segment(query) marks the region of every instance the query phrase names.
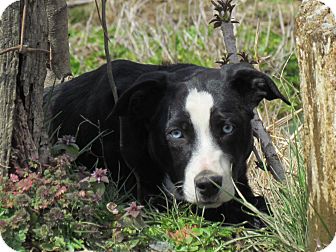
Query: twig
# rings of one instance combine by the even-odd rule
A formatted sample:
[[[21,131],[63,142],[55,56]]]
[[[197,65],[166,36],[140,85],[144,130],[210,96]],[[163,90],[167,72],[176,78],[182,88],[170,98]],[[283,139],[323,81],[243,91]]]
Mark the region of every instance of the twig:
[[[210,23],[214,23],[215,28],[220,26],[222,31],[227,53],[229,57],[232,62],[237,63],[239,62],[239,59],[237,53],[236,38],[234,34],[234,32],[233,23],[237,23],[239,22],[231,18],[233,9],[236,6],[231,4],[232,0],[220,0],[216,2],[211,0],[212,4],[215,6],[215,10],[219,13],[214,15],[216,17],[210,21]]]
[[[18,46],[7,48],[1,51],[0,50],[0,55],[4,54],[11,51],[16,51],[17,49],[20,54],[24,54],[28,52],[41,52],[50,53],[48,50],[36,48],[31,48],[26,45],[24,45],[24,38],[25,26],[27,11],[28,0],[25,0],[24,2],[22,18],[21,26],[20,39],[20,43]]]
[[[116,86],[113,78],[112,69],[112,65],[109,52],[108,46],[109,38],[107,30],[106,19],[106,0],[102,0],[102,14],[100,17],[98,2],[97,4],[97,0],[95,0],[95,2],[100,22],[102,26],[104,33],[104,45],[107,63],[107,72],[109,81],[113,95],[115,103],[117,102],[118,98],[118,96]],[[130,165],[128,161],[124,157],[124,162],[128,168],[132,171],[134,175],[136,180],[137,190],[137,198],[140,202],[142,199],[142,192],[140,178],[135,168]],[[119,123],[120,125],[119,130],[120,144],[121,150],[123,147],[123,121],[121,117],[119,117]],[[121,155],[123,155],[122,152]]]
[[[27,8],[28,0],[24,0],[23,12],[21,28],[20,45],[19,51],[20,53],[23,49],[24,38],[25,26],[26,16],[27,12]]]
[[[236,38],[235,39],[233,24],[230,22],[223,22],[221,25],[221,29],[223,34],[224,40],[224,42],[226,46],[227,53],[231,54],[230,59],[233,62],[238,63],[239,61],[238,54],[237,56]]]
[[[267,163],[269,166],[268,168],[276,180],[280,181],[284,179],[285,175],[284,170],[281,163],[271,139],[270,135],[268,133],[265,129],[261,120],[256,112],[255,111],[253,120],[251,121],[251,125],[254,133],[256,137],[260,140],[261,148],[266,158]]]
[[[21,46],[22,45],[18,45],[18,46],[7,48],[1,51],[0,50],[0,55],[4,54],[11,51],[15,51],[17,50],[20,54],[24,54],[28,52],[40,52],[49,53],[51,52],[45,49],[33,48],[31,48],[25,45]]]
[[[256,164],[258,168],[263,168],[263,162],[259,154],[257,149],[256,149],[255,145],[253,145],[253,149],[252,150],[255,155],[256,159],[257,159]]]
[[[0,166],[1,168],[10,169],[11,167],[4,165],[0,163]]]
[[[228,53],[232,53],[230,60],[234,63],[238,63],[236,40],[233,30],[233,23],[237,23],[237,21],[231,21],[231,17],[232,11],[235,5],[231,5],[232,0],[219,0],[216,4],[213,0],[212,3],[219,14],[215,14],[215,18],[209,22],[211,23],[214,22],[214,28],[221,26],[224,38],[225,46]],[[284,170],[274,147],[270,136],[266,130],[258,114],[254,110],[254,117],[251,121],[251,126],[253,130],[255,136],[260,140],[261,148],[265,156],[267,164],[270,166],[270,170],[272,174],[276,180],[284,180]],[[257,152],[256,147],[253,150],[255,154],[259,163],[262,160]]]
[[[114,101],[116,103],[118,99],[118,96],[117,91],[112,72],[112,64],[110,56],[110,54],[108,46],[108,42],[109,38],[107,29],[106,20],[106,0],[102,0],[102,13],[100,17],[98,2],[97,4],[97,0],[95,0],[95,2],[98,14],[104,34],[104,46],[107,63],[107,74],[111,90],[113,95]]]

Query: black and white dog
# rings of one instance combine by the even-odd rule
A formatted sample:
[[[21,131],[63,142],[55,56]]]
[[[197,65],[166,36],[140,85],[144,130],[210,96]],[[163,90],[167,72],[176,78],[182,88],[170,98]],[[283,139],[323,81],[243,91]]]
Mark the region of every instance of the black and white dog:
[[[210,219],[219,219],[213,215],[224,214],[227,222],[235,223],[248,219],[243,213],[239,204],[232,200],[236,193],[234,183],[246,198],[256,205],[265,203],[262,198],[258,198],[257,203],[248,185],[246,173],[246,161],[252,150],[253,140],[250,122],[253,116],[253,110],[263,98],[270,100],[279,98],[288,104],[287,99],[280,93],[271,78],[256,70],[246,63],[230,64],[218,69],[207,68],[189,64],[180,64],[164,66],[139,64],[125,60],[117,60],[112,63],[113,73],[120,98],[115,105],[106,74],[106,65],[55,87],[51,100],[51,112],[53,116],[58,115],[53,121],[53,129],[61,125],[59,135],[75,135],[78,129],[77,142],[82,148],[102,131],[109,131],[102,140],[94,142],[90,153],[78,160],[89,167],[98,159],[107,165],[112,174],[127,177],[133,168],[138,175],[144,196],[159,195],[159,186],[177,198],[208,209]],[[99,128],[89,123],[82,123],[84,118],[99,126]]]

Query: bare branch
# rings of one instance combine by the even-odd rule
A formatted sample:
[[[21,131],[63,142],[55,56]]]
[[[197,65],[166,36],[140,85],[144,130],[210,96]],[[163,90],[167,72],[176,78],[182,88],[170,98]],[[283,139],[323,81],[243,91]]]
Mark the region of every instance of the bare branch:
[[[108,45],[109,39],[106,22],[106,0],[102,0],[102,15],[100,15],[99,11],[99,7],[97,1],[98,0],[95,0],[95,2],[97,10],[101,25],[103,29],[104,35],[104,46],[107,63],[107,73],[109,82],[114,99],[115,104],[118,100],[118,96],[117,91],[112,72],[112,64],[109,50]]]
[[[230,58],[230,61],[234,63],[238,63],[239,61],[239,59],[237,53],[236,38],[234,34],[234,32],[233,23],[229,22],[223,22],[221,25],[221,29],[223,34],[224,40],[225,45],[227,53],[231,54],[229,58]]]
[[[232,0],[219,0],[218,3],[212,2],[218,14],[216,14],[214,19],[209,22],[214,22],[215,28],[220,26],[222,30],[225,45],[229,58],[232,63],[239,63],[239,54],[245,61],[249,61],[247,55],[242,53],[238,54],[237,53],[236,39],[234,33],[233,27],[233,23],[237,23],[237,21],[232,21],[232,12],[235,6],[236,5],[231,5]],[[255,110],[254,117],[251,121],[251,125],[255,135],[260,141],[261,147],[266,159],[266,161],[270,168],[269,168],[271,172],[275,179],[280,180],[284,180],[284,170],[274,147],[270,136],[263,125],[263,124]],[[261,159],[257,153],[256,147],[254,148],[254,151],[259,163]],[[250,63],[256,63],[251,61]],[[226,60],[224,58],[224,63]]]
[[[266,160],[268,167],[267,167],[270,171],[276,180],[280,181],[284,179],[285,175],[284,170],[275,149],[270,136],[266,130],[257,112],[256,113],[255,111],[253,120],[251,121],[251,125],[254,133],[256,137],[260,140],[261,148],[266,158]]]

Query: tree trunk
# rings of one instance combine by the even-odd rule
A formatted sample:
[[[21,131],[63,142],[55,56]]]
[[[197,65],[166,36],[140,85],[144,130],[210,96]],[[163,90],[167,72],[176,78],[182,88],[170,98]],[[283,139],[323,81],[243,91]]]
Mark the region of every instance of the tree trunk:
[[[68,36],[68,21],[67,4],[65,0],[45,0],[48,20],[49,38],[51,55],[50,53],[50,65],[48,71],[47,77],[45,81],[45,86],[51,86],[57,83],[63,82],[72,78],[70,63],[70,58]]]
[[[28,1],[21,0],[20,2],[16,2],[9,8],[5,11],[2,17],[0,33],[1,42],[0,47],[1,51],[10,47],[17,46],[22,39],[23,45],[34,49],[25,49],[19,53],[19,50],[12,51],[2,54],[0,60],[1,64],[0,75],[0,115],[1,119],[0,128],[0,140],[1,144],[0,153],[0,163],[7,167],[13,153],[19,162],[31,159],[40,159],[39,153],[43,122],[43,112],[42,108],[43,100],[43,87],[46,74],[46,68],[48,43],[47,18],[44,1]],[[24,31],[21,39],[21,26],[24,4],[26,2],[26,15],[24,25]],[[35,49],[43,49],[44,51],[34,50]]]
[[[328,8],[318,1],[307,1],[302,4],[296,20],[296,32],[297,52],[301,75],[301,93],[303,102],[304,118],[304,154],[306,163],[309,193],[308,228],[308,239],[310,251],[315,251],[319,243],[324,246],[330,243],[336,231],[336,64],[336,25],[335,18]]]
[[[12,142],[13,124],[16,92],[16,85],[18,72],[19,56],[15,51],[11,51],[4,54],[0,55],[0,128],[0,176],[5,175],[6,167],[9,165],[11,142]],[[20,11],[19,13],[20,6],[19,2],[15,2],[9,7],[8,7],[0,18],[0,51],[6,48],[17,46],[20,42],[19,27]]]

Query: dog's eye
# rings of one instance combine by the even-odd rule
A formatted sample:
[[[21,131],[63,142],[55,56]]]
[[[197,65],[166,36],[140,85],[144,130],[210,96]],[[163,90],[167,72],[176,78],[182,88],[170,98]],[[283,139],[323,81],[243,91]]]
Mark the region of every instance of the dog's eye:
[[[183,134],[181,130],[175,129],[176,130],[172,130],[169,134],[172,138],[176,139],[183,138]]]
[[[231,134],[233,132],[234,128],[235,127],[231,124],[225,124],[222,128],[223,133],[226,134]]]

